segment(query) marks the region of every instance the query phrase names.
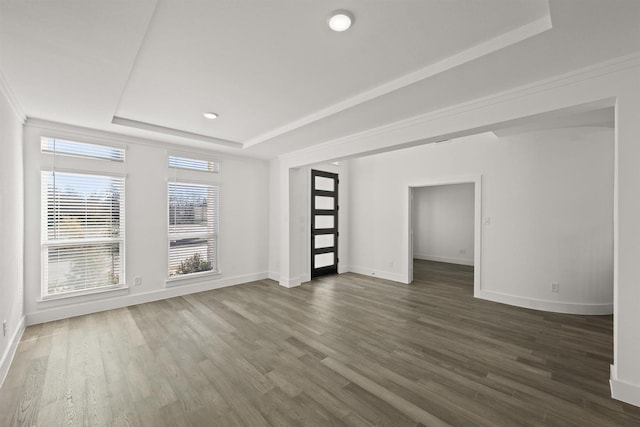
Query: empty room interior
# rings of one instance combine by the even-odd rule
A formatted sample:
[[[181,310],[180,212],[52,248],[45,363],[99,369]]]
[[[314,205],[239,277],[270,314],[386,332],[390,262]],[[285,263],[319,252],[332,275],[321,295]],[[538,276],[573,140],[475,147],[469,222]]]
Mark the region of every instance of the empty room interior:
[[[640,109],[640,2],[633,0],[329,0],[140,0],[134,1],[0,0],[0,240],[0,322],[0,426],[640,426]]]

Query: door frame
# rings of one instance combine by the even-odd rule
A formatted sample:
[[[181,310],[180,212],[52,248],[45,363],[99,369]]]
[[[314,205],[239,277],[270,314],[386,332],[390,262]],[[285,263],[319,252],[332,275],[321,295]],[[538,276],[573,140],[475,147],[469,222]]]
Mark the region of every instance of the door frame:
[[[310,235],[308,240],[309,242],[310,254],[309,275],[311,279],[328,274],[338,274],[339,264],[339,225],[340,203],[339,194],[340,174],[336,172],[330,172],[319,169],[310,168],[310,180],[309,193],[310,197],[309,224]],[[334,257],[334,264],[329,266],[314,269],[315,259],[315,236],[314,232],[315,226],[315,192],[320,190],[315,190],[315,176],[334,179],[334,188],[333,195],[328,197],[334,197],[334,208],[333,210],[334,224],[333,228],[326,230],[334,230],[330,233],[320,233],[323,234],[332,234],[334,237],[334,245],[332,246]],[[320,196],[329,196],[326,194],[320,194]]]
[[[413,280],[413,212],[414,192],[416,188],[440,186],[445,185],[470,183],[474,185],[474,297],[478,297],[481,291],[482,231],[482,175],[474,176],[443,178],[422,182],[412,184],[407,187],[407,201],[406,205],[407,209],[405,217],[407,222],[405,229],[404,237],[407,243],[406,247],[407,251],[406,264],[407,268],[405,273],[407,278],[406,282],[410,284]],[[486,221],[491,221],[488,217]]]

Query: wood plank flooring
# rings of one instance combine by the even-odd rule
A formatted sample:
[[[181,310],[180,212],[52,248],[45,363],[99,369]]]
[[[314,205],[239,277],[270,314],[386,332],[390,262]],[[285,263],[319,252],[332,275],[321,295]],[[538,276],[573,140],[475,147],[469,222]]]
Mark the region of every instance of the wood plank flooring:
[[[295,289],[286,289],[269,280],[28,327],[0,395],[0,426],[479,426],[579,426],[640,425],[640,409],[609,398],[609,367],[612,357],[612,317],[549,314],[473,299],[472,289],[473,268],[415,260],[415,283],[404,285],[354,274],[321,278]]]

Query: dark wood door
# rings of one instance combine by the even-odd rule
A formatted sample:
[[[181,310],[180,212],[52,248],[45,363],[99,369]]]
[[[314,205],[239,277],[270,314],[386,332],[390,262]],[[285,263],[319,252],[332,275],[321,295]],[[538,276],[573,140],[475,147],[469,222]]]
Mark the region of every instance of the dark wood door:
[[[339,180],[337,174],[312,169],[311,174],[311,278],[327,274],[336,274],[338,263],[338,190]]]

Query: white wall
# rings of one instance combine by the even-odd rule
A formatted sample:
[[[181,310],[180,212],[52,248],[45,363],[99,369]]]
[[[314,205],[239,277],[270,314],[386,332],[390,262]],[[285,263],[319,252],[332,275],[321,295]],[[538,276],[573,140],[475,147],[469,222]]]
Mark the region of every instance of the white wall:
[[[640,72],[640,53],[635,53],[498,93],[492,93],[475,100],[429,112],[404,120],[371,128],[355,134],[325,142],[318,146],[281,156],[279,176],[286,176],[283,170],[319,162],[331,161],[396,150],[481,132],[529,121],[533,118],[556,117],[559,112],[609,107],[615,107],[614,217],[614,362],[611,367],[611,390],[614,398],[640,406],[640,339],[636,330],[640,320],[637,303],[640,299],[640,270],[636,267],[640,255],[640,199],[637,194],[640,187],[640,143],[640,87],[637,76]],[[291,269],[290,260],[282,257],[280,261],[281,270],[285,273]],[[280,227],[280,242],[289,237],[291,228]],[[289,256],[287,245],[280,245],[280,253]],[[288,200],[281,200],[279,210],[283,211],[288,205]],[[286,189],[288,182],[283,179],[279,184]],[[402,252],[408,252],[409,246],[406,240]]]
[[[28,324],[117,307],[266,278],[268,269],[269,229],[268,165],[267,161],[217,155],[221,162],[221,171],[217,179],[220,184],[220,226],[218,250],[220,275],[207,278],[191,279],[169,286],[164,283],[167,277],[167,183],[168,177],[167,158],[168,148],[160,144],[131,140],[123,140],[127,147],[123,171],[126,175],[126,282],[129,288],[121,291],[50,301],[40,301],[40,155],[39,142],[41,135],[91,142],[120,140],[112,135],[54,124],[46,125],[31,125],[27,122],[24,138],[25,148],[25,225],[25,308]],[[137,276],[142,277],[142,285],[134,288],[132,279]]]
[[[5,89],[0,86],[0,136],[0,146],[3,150],[0,158],[0,224],[0,269],[2,276],[0,283],[0,321],[6,321],[7,329],[4,335],[0,326],[0,385],[2,384],[24,327],[23,286],[23,185],[22,120],[9,102],[9,97],[5,95]]]
[[[339,174],[339,185],[338,254],[339,258],[338,272],[343,273],[348,271],[350,249],[349,248],[349,161],[342,161],[339,165],[329,164],[319,164],[283,171],[279,159],[275,159],[270,162],[270,214],[269,265],[269,277],[284,286],[289,287],[297,286],[304,282],[311,280],[310,273],[310,214],[311,198],[310,194],[312,169],[335,173]],[[290,235],[289,246],[283,249],[290,249],[294,258],[295,269],[290,271],[288,275],[281,276],[281,229],[289,226],[289,218],[295,232]],[[287,174],[290,204],[288,208],[283,208],[282,191],[282,172]]]
[[[470,183],[460,184],[441,185],[415,188],[413,196],[413,258],[420,259],[466,265],[473,265],[474,259],[474,185]]]
[[[280,194],[281,190],[280,179],[281,168],[279,159],[275,158],[269,162],[269,271],[269,278],[276,281],[280,281],[280,239],[281,225],[284,221],[285,213],[281,211]]]
[[[390,278],[402,277],[405,260],[401,258],[406,211],[405,200],[406,188],[417,183],[469,175],[482,175],[482,215],[485,223],[482,228],[481,275],[481,297],[522,306],[562,312],[595,313],[613,312],[613,130],[605,128],[576,128],[534,133],[498,139],[488,133],[443,144],[433,144],[351,160],[351,237],[353,270]],[[560,283],[560,293],[551,293],[551,283]]]

